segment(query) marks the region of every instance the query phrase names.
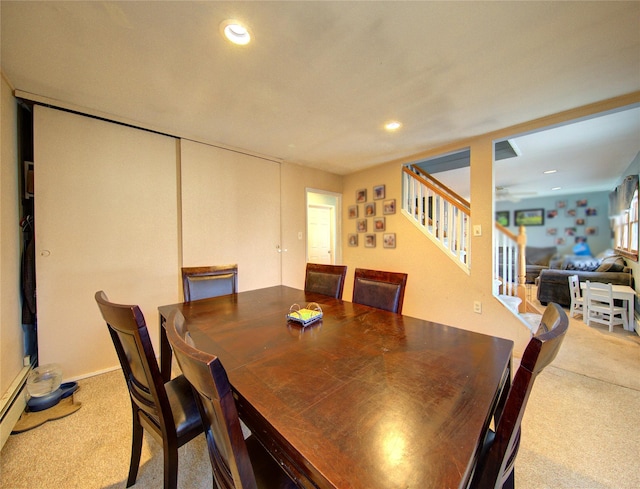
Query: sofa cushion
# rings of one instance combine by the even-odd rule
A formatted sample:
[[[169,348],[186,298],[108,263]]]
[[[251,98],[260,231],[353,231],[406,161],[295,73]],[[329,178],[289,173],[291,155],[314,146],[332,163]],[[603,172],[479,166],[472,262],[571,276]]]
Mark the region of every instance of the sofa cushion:
[[[557,247],[535,247],[527,246],[525,250],[526,260],[526,265],[535,265],[539,266],[548,267],[552,258],[556,255],[557,251]]]
[[[602,272],[620,272],[624,271],[625,267],[625,262],[622,256],[614,255],[603,258],[601,264],[595,271]]]

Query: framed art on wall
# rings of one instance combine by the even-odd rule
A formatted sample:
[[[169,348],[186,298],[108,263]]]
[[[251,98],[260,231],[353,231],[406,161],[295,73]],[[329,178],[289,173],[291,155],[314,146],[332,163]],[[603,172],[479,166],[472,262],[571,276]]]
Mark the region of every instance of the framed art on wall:
[[[374,200],[378,200],[386,198],[385,197],[385,185],[379,185],[373,187]]]
[[[540,208],[538,209],[532,209],[518,210],[514,211],[514,221],[516,226],[539,226],[544,225],[544,209]]]
[[[395,248],[396,246],[396,234],[394,233],[385,233],[383,236],[383,247],[386,248]]]
[[[388,199],[390,200],[385,200],[383,203],[383,214],[395,214],[396,210],[396,199]]]
[[[496,222],[504,227],[508,227],[509,226],[509,222],[510,212],[508,211],[496,211],[495,216],[495,218]]]
[[[348,215],[349,219],[359,218],[358,217],[358,206],[356,205],[352,205],[348,207]]]
[[[376,235],[374,234],[366,234],[365,237],[365,245],[363,246],[370,248],[374,248],[376,245]]]

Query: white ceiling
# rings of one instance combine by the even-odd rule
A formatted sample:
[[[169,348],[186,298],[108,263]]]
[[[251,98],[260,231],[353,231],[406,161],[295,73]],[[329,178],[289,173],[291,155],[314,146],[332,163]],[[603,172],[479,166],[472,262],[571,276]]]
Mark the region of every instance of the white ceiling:
[[[366,2],[194,2],[190,1],[134,2],[16,2],[1,0],[1,70],[14,88],[114,116],[177,136],[244,149],[278,159],[345,174],[451,142],[640,89],[640,2]],[[496,173],[496,183],[522,193],[522,182],[540,179],[539,170],[567,165],[556,177],[582,191],[592,184],[579,179],[615,180],[640,150],[640,117],[636,113],[619,125],[623,135],[584,123],[579,130],[564,128],[558,139],[544,133],[516,140],[523,157],[504,161],[505,169]],[[255,40],[245,48],[228,44],[219,33],[219,23],[233,17],[249,24]],[[390,119],[402,120],[402,130],[389,134],[381,126]],[[554,141],[573,142],[571,155],[563,154]]]

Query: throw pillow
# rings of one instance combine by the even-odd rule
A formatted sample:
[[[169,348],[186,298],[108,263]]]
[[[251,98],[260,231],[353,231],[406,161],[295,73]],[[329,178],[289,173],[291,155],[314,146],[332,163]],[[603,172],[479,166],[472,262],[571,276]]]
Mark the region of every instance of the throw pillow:
[[[624,259],[620,256],[612,255],[614,256],[609,256],[603,259],[601,265],[595,270],[598,272],[623,272],[625,268],[625,264]]]
[[[574,256],[570,258],[565,260],[566,265],[565,269],[569,270],[592,271],[596,271],[600,265],[600,260],[591,257],[587,258]]]

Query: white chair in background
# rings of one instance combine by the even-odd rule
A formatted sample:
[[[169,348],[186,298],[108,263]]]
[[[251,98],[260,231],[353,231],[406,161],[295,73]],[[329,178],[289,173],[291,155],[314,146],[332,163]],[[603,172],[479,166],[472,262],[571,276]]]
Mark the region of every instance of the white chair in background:
[[[584,305],[585,299],[582,297],[580,288],[579,279],[577,275],[572,275],[568,277],[571,297],[570,312],[569,316],[573,317],[578,314],[583,315],[584,318]]]
[[[608,325],[610,333],[613,331],[613,326],[620,324],[626,329],[628,324],[627,311],[625,307],[619,307],[615,306],[612,292],[612,285],[586,281],[586,297],[587,303],[586,307],[587,313],[587,324],[590,325],[592,321]],[[619,320],[616,316],[620,316]]]

